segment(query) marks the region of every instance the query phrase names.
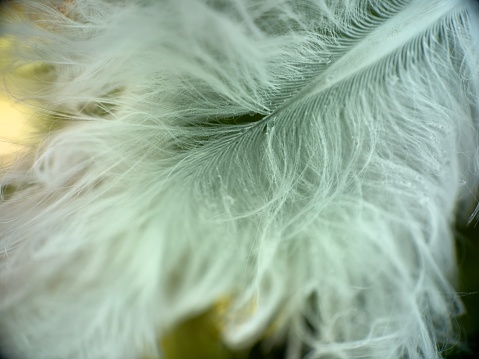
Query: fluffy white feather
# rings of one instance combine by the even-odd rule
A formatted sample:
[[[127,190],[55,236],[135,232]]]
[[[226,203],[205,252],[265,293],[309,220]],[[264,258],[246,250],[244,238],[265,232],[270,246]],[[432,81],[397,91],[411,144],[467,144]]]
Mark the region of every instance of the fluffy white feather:
[[[451,318],[462,309],[453,288],[455,261],[451,227],[457,211],[464,218],[477,181],[479,70],[479,10],[473,0],[161,0],[78,0],[65,2],[21,1],[21,12],[11,4],[1,33],[12,40],[10,69],[3,74],[9,94],[34,106],[39,115],[53,115],[77,121],[43,136],[41,144],[2,172],[1,185],[16,189],[0,201],[0,346],[14,359],[129,359],[162,354],[156,339],[188,316],[205,310],[222,298],[231,298],[222,337],[234,348],[252,344],[274,323],[273,341],[287,341],[289,358],[435,359],[456,339]],[[33,89],[7,74],[13,67],[42,62],[48,69]],[[248,123],[242,116],[259,113],[265,118]]]

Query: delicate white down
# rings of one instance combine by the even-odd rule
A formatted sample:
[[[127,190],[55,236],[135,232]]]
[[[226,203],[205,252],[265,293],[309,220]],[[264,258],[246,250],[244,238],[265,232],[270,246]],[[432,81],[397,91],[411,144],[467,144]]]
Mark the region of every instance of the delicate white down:
[[[11,65],[40,61],[52,66],[49,80],[35,93],[4,75],[9,90],[46,112],[59,112],[79,123],[44,137],[39,148],[2,173],[1,184],[15,186],[18,191],[0,203],[0,246],[4,255],[0,263],[0,345],[15,358],[128,358],[158,354],[157,337],[186,317],[201,311],[223,298],[233,298],[223,339],[233,346],[250,345],[276,320],[275,339],[289,341],[289,358],[299,358],[302,344],[309,358],[439,358],[438,345],[455,339],[450,317],[460,311],[460,304],[449,281],[454,279],[455,267],[451,227],[457,205],[466,203],[477,181],[478,59],[478,10],[473,1],[450,0],[330,1],[255,1],[251,0],[111,1],[78,0],[64,4],[63,13],[41,1],[24,3],[32,18],[5,25],[3,32],[17,37],[18,46]],[[251,113],[269,115],[256,123],[213,125],[217,121]],[[369,56],[362,61],[352,55],[358,49]],[[373,35],[378,43],[362,51]],[[102,104],[115,105],[111,113],[102,110]],[[401,23],[406,13],[419,18]],[[391,24],[403,25],[390,32]]]

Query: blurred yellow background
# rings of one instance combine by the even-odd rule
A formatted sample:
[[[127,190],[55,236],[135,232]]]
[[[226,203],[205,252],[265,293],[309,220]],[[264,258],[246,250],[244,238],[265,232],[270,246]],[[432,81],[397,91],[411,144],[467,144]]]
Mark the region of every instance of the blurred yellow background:
[[[18,104],[14,104],[12,100],[8,98],[4,95],[0,95],[0,166],[5,166],[12,162],[15,157],[25,146],[32,129],[29,124],[30,112],[26,107]]]

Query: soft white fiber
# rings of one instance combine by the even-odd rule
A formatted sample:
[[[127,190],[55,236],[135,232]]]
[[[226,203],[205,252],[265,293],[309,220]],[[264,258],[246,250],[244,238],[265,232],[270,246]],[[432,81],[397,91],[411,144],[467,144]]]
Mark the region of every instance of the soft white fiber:
[[[467,220],[478,180],[479,66],[479,8],[474,0],[78,0],[70,1],[21,1],[5,6],[0,33],[11,42],[1,71],[6,94],[33,107],[38,118],[58,118],[64,125],[38,135],[38,147],[29,149],[10,167],[1,169],[0,232],[0,348],[13,359],[138,359],[145,355],[162,355],[157,339],[183,320],[225,300],[231,302],[224,319],[223,340],[234,349],[249,346],[268,333],[267,341],[288,343],[287,359],[365,358],[374,359],[436,359],[457,340],[453,317],[461,312],[461,304],[453,288],[456,268],[452,228],[457,215]],[[30,64],[44,64],[43,74],[22,81],[12,75],[15,68]]]

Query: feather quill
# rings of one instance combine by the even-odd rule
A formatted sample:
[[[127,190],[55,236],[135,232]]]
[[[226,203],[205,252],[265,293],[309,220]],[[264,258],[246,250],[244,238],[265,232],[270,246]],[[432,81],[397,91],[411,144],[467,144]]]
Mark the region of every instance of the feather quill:
[[[71,120],[62,128],[38,135],[39,145],[25,152],[15,164],[3,169],[0,179],[3,188],[16,188],[0,201],[0,339],[2,348],[13,358],[60,359],[139,358],[143,355],[162,356],[156,340],[187,317],[205,311],[223,298],[230,298],[221,334],[229,347],[249,347],[273,327],[269,341],[288,343],[287,358],[437,359],[456,339],[452,317],[461,313],[461,303],[454,291],[455,263],[452,229],[456,214],[466,219],[477,181],[479,70],[479,11],[476,2],[465,0],[224,0],[136,1],[78,0],[66,2],[24,1],[7,6],[2,35],[12,41],[3,70],[4,84],[12,96],[33,107],[38,117]],[[9,74],[17,67],[43,63],[43,74],[31,84]]]

